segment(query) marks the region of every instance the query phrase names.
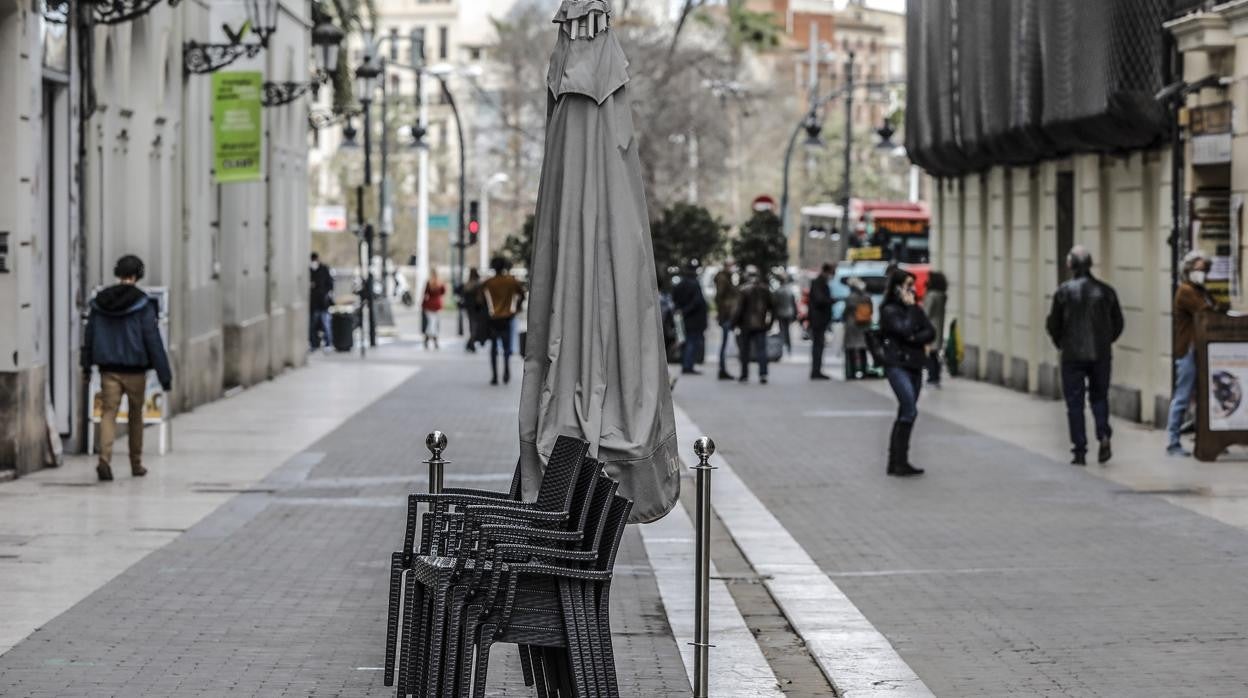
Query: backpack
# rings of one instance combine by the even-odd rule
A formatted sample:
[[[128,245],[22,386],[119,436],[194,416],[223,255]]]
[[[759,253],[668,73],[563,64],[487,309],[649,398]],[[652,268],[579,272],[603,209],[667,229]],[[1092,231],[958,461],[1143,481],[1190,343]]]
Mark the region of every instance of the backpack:
[[[872,300],[868,297],[865,297],[855,306],[853,319],[856,325],[863,327],[871,325],[874,318],[874,309]]]

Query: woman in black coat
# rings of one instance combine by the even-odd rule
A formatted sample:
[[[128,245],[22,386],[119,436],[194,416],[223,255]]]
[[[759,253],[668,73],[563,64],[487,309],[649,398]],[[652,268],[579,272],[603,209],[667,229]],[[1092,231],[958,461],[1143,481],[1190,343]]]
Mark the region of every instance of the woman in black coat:
[[[888,475],[900,477],[917,476],[925,471],[909,463],[909,448],[912,431],[918,414],[917,406],[922,384],[922,372],[927,360],[927,346],[935,338],[935,329],[920,305],[916,303],[915,276],[898,269],[889,276],[884,300],[880,310],[881,353],[887,379],[899,402],[898,415],[893,427],[889,446]]]

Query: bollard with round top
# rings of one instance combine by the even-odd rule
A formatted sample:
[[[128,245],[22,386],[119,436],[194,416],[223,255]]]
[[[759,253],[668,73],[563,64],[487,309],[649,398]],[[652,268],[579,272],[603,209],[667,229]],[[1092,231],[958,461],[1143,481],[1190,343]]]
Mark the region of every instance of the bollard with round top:
[[[441,494],[443,487],[443,478],[444,466],[450,462],[443,459],[443,454],[448,444],[448,438],[443,432],[435,430],[426,437],[425,445],[431,454],[430,458],[424,461],[429,467],[428,490],[430,494]]]
[[[696,545],[695,558],[695,608],[694,631],[695,664],[694,669],[694,698],[708,698],[709,694],[709,633],[710,526],[711,471],[715,469],[709,462],[716,449],[714,441],[708,437],[704,436],[694,442],[693,449],[700,462],[693,468],[696,472],[696,495],[695,528]]]

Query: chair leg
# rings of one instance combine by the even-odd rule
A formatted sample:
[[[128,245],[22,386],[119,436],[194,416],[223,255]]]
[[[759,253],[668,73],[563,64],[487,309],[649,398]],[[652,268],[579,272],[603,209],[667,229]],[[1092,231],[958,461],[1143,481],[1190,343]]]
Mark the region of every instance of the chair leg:
[[[582,629],[578,611],[579,605],[576,601],[577,583],[570,580],[560,580],[558,583],[564,620],[564,631],[567,638],[566,662],[571,682],[574,684],[577,696],[590,696],[589,688],[592,684],[592,661],[586,661],[588,649]]]
[[[451,590],[447,612],[448,620],[445,645],[446,649],[445,659],[446,669],[441,683],[444,696],[458,696],[457,691],[460,667],[459,663],[463,644],[461,634],[464,625],[463,621],[464,607],[468,590],[466,586],[458,585]]]
[[[465,621],[461,635],[460,656],[463,663],[463,668],[460,673],[456,696],[469,696],[471,691],[471,684],[474,668],[472,654],[478,643],[479,632],[481,628],[481,615],[484,607],[480,604],[469,605],[465,612]]]
[[[489,655],[497,627],[492,624],[482,624],[480,628],[480,640],[476,645],[476,653],[475,668],[472,675],[472,698],[484,698],[487,682]]]
[[[620,694],[613,651],[613,643],[610,625],[610,614],[609,587],[604,585],[601,592],[598,596],[598,629],[601,640],[603,664],[605,669],[604,676],[607,691],[606,695],[610,698],[619,698]]]
[[[401,603],[403,591],[403,583],[406,578],[406,573],[402,568],[403,554],[395,551],[392,555],[391,564],[386,646],[383,685],[388,686],[394,686],[396,647],[401,614]]]
[[[439,695],[444,661],[445,660],[446,624],[445,610],[447,601],[447,587],[440,579],[431,594],[433,601],[431,608],[431,631],[428,638],[428,643],[430,648],[428,664],[426,668],[427,677],[422,687],[423,695],[429,698],[435,698]]]
[[[418,648],[418,643],[414,642],[414,627],[419,621],[419,611],[423,595],[421,586],[404,570],[405,583],[403,593],[402,611],[397,632],[401,636],[399,645],[396,695],[402,698],[408,694],[413,686],[414,653]]]
[[[535,684],[539,698],[557,698],[556,689],[549,683],[547,679],[550,669],[546,648],[530,648],[534,658],[533,664]]]
[[[524,682],[526,686],[534,686],[534,669],[529,646],[525,645],[517,645],[521,665]]]

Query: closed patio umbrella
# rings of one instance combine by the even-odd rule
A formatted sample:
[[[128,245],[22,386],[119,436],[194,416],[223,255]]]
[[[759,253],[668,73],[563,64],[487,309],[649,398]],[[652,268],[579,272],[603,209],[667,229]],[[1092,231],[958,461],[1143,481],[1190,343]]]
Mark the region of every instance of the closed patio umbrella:
[[[679,463],[652,244],[633,120],[627,94],[628,62],[610,23],[610,8],[606,0],[564,0],[554,19],[560,31],[548,74],[548,115],[544,159],[536,211],[533,256],[531,262],[527,344],[520,411],[522,486],[527,498],[535,495],[546,460],[558,435],[578,436],[591,444],[590,455],[603,462],[608,473],[620,483],[620,493],[634,501],[631,522],[658,520],[672,508],[679,495]]]

